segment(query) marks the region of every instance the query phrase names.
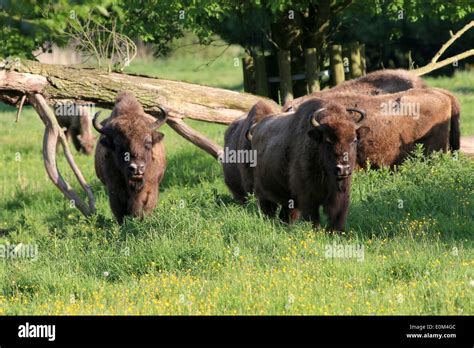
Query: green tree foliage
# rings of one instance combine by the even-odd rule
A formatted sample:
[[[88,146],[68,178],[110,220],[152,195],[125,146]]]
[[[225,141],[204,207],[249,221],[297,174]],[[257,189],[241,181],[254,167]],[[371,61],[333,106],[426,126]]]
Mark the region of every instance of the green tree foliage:
[[[11,56],[17,56],[31,59],[34,58],[33,51],[40,49],[44,51],[49,51],[52,42],[61,45],[66,43],[68,39],[64,33],[68,24],[68,20],[71,16],[86,17],[90,14],[97,20],[103,20],[109,18],[111,9],[116,14],[121,12],[120,7],[113,5],[113,1],[84,0],[80,1],[73,1],[61,0],[57,1],[39,0],[0,0],[0,43],[0,56],[6,57]]]
[[[15,55],[32,58],[32,51],[39,48],[48,49],[50,42],[63,44],[68,40],[64,33],[72,12],[80,18],[88,17],[105,24],[112,21],[117,23],[119,31],[135,39],[139,39],[154,46],[156,54],[166,54],[173,40],[182,36],[185,31],[194,31],[201,43],[210,44],[217,33],[228,44],[239,44],[249,52],[274,50],[278,47],[291,50],[293,55],[299,56],[302,47],[315,47],[321,49],[330,42],[344,43],[357,40],[365,44],[370,69],[393,66],[409,67],[410,61],[417,65],[423,65],[449,37],[449,30],[456,31],[469,20],[474,18],[474,3],[470,0],[445,1],[439,0],[252,0],[245,1],[229,0],[148,0],[88,0],[74,1],[60,0],[56,1],[40,0],[0,0],[0,38],[2,42],[0,56]],[[451,48],[452,52],[459,52],[465,44],[474,38],[474,34],[468,32],[465,37]]]
[[[340,42],[358,41],[366,44],[367,63],[369,70],[392,67],[422,66],[428,63],[444,42],[450,38],[450,31],[456,32],[474,18],[474,3],[470,0],[445,1],[439,0],[423,1],[419,0],[359,0],[337,17],[336,22],[341,23],[341,27],[334,39]],[[472,30],[467,32],[445,52],[447,57],[471,48],[474,41],[474,33]]]

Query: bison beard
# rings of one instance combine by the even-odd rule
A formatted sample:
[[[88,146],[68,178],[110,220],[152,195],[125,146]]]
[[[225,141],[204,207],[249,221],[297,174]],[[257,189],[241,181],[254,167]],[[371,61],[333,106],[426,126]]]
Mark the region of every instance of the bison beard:
[[[135,179],[131,178],[133,179],[128,179],[128,187],[131,192],[132,193],[136,193],[140,191],[143,188],[144,184],[144,180],[142,179]]]

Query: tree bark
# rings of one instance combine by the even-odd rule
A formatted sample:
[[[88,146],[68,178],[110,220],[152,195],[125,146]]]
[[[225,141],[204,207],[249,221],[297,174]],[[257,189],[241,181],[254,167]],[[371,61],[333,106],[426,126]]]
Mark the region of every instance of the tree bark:
[[[50,104],[60,100],[77,100],[93,102],[101,107],[112,108],[117,92],[124,90],[128,90],[134,93],[143,106],[146,112],[153,116],[161,114],[158,105],[167,108],[170,118],[188,118],[210,122],[229,124],[236,118],[249,111],[254,104],[263,98],[249,94],[177,81],[160,79],[137,75],[117,73],[108,73],[102,70],[87,68],[80,68],[43,64],[33,61],[23,60],[18,64],[0,63],[0,97],[4,102],[15,103],[14,94],[20,99],[23,94],[36,93],[43,95]],[[269,104],[274,102],[266,98]]]

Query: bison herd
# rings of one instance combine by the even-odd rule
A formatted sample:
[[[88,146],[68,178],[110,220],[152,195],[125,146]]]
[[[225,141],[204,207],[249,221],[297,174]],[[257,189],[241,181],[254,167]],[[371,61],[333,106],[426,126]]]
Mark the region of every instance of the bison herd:
[[[225,132],[224,151],[233,151],[239,154],[255,154],[254,162],[249,161],[250,156],[221,159],[225,182],[235,199],[244,205],[249,194],[254,194],[263,213],[273,217],[279,208],[279,219],[289,224],[299,217],[318,227],[320,223],[320,206],[327,216],[329,230],[343,231],[349,207],[352,175],[356,169],[366,167],[369,162],[372,168],[393,167],[402,163],[417,144],[422,144],[425,152],[456,150],[460,149],[460,106],[458,100],[448,91],[429,87],[418,77],[405,70],[382,70],[341,84],[333,88],[295,99],[281,107],[262,101],[254,105],[247,115],[235,120]],[[97,176],[106,187],[112,212],[120,224],[126,216],[141,217],[151,212],[157,203],[160,183],[166,168],[166,159],[162,133],[156,130],[167,120],[167,112],[162,109],[161,117],[154,122],[149,121],[141,105],[131,92],[120,92],[110,117],[99,123],[97,113],[93,119],[93,126],[100,134],[95,153],[95,168]],[[90,152],[92,134],[86,132],[75,144],[85,152]],[[80,125],[65,125],[73,136]]]
[[[448,91],[429,87],[418,77],[405,70],[386,70],[372,73],[358,79],[344,83],[332,89],[315,93],[293,100],[278,111],[260,102],[254,106],[247,116],[236,120],[229,127],[225,136],[225,149],[256,151],[258,165],[254,168],[244,163],[223,163],[225,181],[236,200],[243,203],[248,194],[254,193],[264,214],[274,217],[280,205],[279,218],[288,224],[299,215],[303,219],[312,222],[314,227],[319,227],[321,205],[327,217],[330,230],[343,231],[349,207],[351,179],[353,171],[358,168],[364,168],[369,161],[374,168],[399,165],[418,144],[422,144],[425,152],[456,150],[460,149],[460,106],[456,98]]]

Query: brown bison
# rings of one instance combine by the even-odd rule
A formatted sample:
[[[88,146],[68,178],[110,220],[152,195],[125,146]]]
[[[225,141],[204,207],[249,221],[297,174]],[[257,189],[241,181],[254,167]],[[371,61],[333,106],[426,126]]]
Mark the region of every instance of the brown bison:
[[[65,134],[68,140],[72,142],[77,151],[89,155],[93,152],[96,140],[92,133],[91,120],[88,113],[85,108],[79,107],[77,110],[77,114],[70,116],[63,116],[57,115],[56,117],[60,126],[65,128]]]
[[[279,216],[288,222],[288,209],[295,208],[300,211],[303,219],[311,221],[316,228],[320,224],[319,207],[322,206],[328,217],[330,230],[343,230],[348,211],[351,180],[351,175],[356,163],[358,138],[368,129],[360,126],[366,112],[358,109],[347,109],[336,103],[314,98],[301,104],[295,112],[286,115],[266,117],[252,129],[252,148],[257,151],[258,164],[254,172],[254,188],[260,207],[265,214],[274,216],[279,203],[283,209]]]
[[[337,92],[348,92],[366,95],[376,95],[394,93],[404,91],[413,88],[426,88],[428,87],[422,79],[413,73],[409,71],[401,69],[391,70],[393,69],[386,69],[373,72],[356,79],[344,82],[330,89],[320,91],[304,96],[300,97],[288,102],[284,105],[283,110],[288,111],[296,109],[303,102],[314,97],[323,98],[327,95]]]
[[[460,115],[459,103],[453,95],[446,90],[427,88],[422,89],[411,89],[403,92],[374,96],[367,96],[354,93],[334,93],[325,95],[324,100],[335,102],[346,108],[363,108],[368,115],[363,125],[371,129],[359,140],[357,162],[363,168],[368,160],[376,169],[385,166],[400,165],[410,152],[415,148],[416,144],[422,144],[426,154],[435,151],[458,150],[460,143],[459,121]]]
[[[162,117],[154,122],[150,122],[146,117],[142,106],[130,92],[120,92],[117,97],[111,116],[99,125],[97,112],[93,120],[94,127],[101,135],[96,149],[95,160],[95,168],[97,176],[106,187],[112,212],[119,223],[123,222],[125,216],[141,217],[151,212],[156,205],[159,193],[159,184],[163,177],[166,167],[165,149],[162,141],[164,134],[155,130],[166,121],[167,113],[162,109]]]
[[[220,159],[223,165],[224,179],[226,184],[236,200],[241,203],[245,202],[247,194],[253,192],[253,165],[249,162],[250,156],[251,146],[250,142],[247,138],[247,133],[251,126],[267,116],[281,112],[281,109],[273,105],[260,100],[253,106],[248,115],[237,119],[229,125],[225,133],[224,140],[224,154]],[[238,159],[239,154],[246,155],[241,157],[248,157],[244,164],[242,161],[233,160],[229,160],[232,153],[234,159]]]

